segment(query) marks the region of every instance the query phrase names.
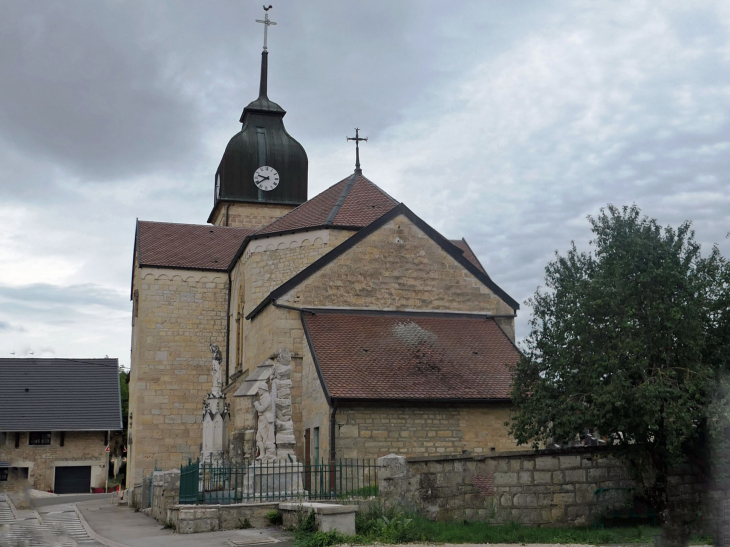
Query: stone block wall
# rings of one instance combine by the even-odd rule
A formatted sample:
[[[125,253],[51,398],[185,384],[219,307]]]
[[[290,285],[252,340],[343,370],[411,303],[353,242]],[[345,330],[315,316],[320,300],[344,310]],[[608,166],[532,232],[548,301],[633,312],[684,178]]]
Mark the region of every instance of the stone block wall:
[[[385,503],[398,503],[434,519],[473,520],[487,520],[498,523],[512,521],[534,525],[588,525],[610,507],[623,504],[624,500],[621,490],[615,490],[606,498],[600,499],[593,493],[600,488],[628,488],[634,486],[627,469],[604,451],[577,449],[560,453],[537,453],[513,452],[471,456],[408,458],[389,456],[380,460],[382,466],[397,470],[384,473],[379,477],[381,495]]]
[[[404,216],[398,216],[371,234],[360,244],[353,247],[282,297],[279,302],[297,306],[319,306],[414,310],[468,311],[496,314],[514,314],[510,307]]]
[[[152,476],[152,486],[153,492],[151,510],[151,516],[160,522],[164,524],[169,520],[168,510],[179,503],[180,480],[180,470],[172,470],[170,471],[164,471],[154,472]]]
[[[230,203],[230,208],[227,203],[221,202],[216,206],[211,219],[213,225],[218,226],[224,226],[250,228],[254,228],[259,229],[269,224],[292,210],[294,206],[288,205],[253,203]],[[226,223],[226,212],[228,213],[227,224]]]
[[[379,403],[375,404],[340,404],[337,413],[336,449],[338,458],[376,458],[392,453],[408,456],[423,456],[457,454],[467,451],[476,454],[518,449],[515,441],[508,433],[508,429],[504,424],[509,418],[510,406],[506,404],[461,404],[439,403],[420,404],[406,403]]]
[[[19,472],[11,470],[8,482],[0,482],[0,491],[18,491],[26,487],[47,491],[53,491],[55,476],[55,467],[59,466],[87,465],[91,466],[91,487],[103,487],[105,483],[106,461],[104,432],[71,432],[64,433],[64,445],[61,447],[61,432],[51,432],[51,445],[29,445],[29,433],[25,432],[20,433],[19,447],[15,448],[15,432],[7,433],[6,442],[0,448],[0,460],[9,462],[12,468],[28,468],[28,478],[19,476]]]
[[[199,455],[202,438],[202,403],[211,386],[211,342],[220,344],[225,363],[226,316],[228,293],[228,278],[226,273],[156,268],[134,268],[134,289],[137,293],[134,315],[130,386],[130,413],[127,485],[131,486],[153,470],[156,462],[159,469],[175,469],[189,457],[195,458]]]
[[[167,521],[175,526],[177,533],[184,534],[225,530],[233,530],[242,528],[246,518],[254,528],[263,528],[270,524],[266,516],[270,511],[278,509],[278,502],[267,503],[195,506],[191,505],[177,505],[170,508],[167,512]]]
[[[241,259],[244,271],[244,316],[251,312],[267,295],[355,233],[349,230],[330,229],[326,230],[317,230],[277,236],[251,241]]]

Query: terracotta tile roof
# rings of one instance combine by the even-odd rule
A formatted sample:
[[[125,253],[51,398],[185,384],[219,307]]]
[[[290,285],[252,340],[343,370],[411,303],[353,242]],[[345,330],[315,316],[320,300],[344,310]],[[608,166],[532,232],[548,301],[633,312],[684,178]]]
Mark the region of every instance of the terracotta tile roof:
[[[362,175],[353,174],[319,194],[257,232],[255,236],[317,227],[327,225],[358,228],[366,226],[399,204],[376,185]]]
[[[206,225],[196,225],[137,221],[136,250],[140,265],[226,271],[246,236],[250,235],[256,230],[245,228],[221,227]]]
[[[379,312],[345,312],[316,310],[314,314],[304,313],[302,317],[309,343],[315,355],[330,396],[336,399],[358,399],[381,400],[508,399],[511,379],[509,367],[519,361],[519,352],[493,319],[482,316],[469,316],[453,314]]]
[[[480,270],[486,274],[486,271],[476,256],[473,252],[468,244],[463,238],[459,240],[448,240],[464,252],[463,253],[465,258]]]

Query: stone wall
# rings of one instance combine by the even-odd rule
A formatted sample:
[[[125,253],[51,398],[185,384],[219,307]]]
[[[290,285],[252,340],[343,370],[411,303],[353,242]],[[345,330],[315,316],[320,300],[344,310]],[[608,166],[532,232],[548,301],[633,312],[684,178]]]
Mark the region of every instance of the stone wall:
[[[159,469],[177,468],[184,459],[198,457],[202,438],[202,403],[211,386],[209,343],[219,343],[225,360],[226,317],[228,293],[227,273],[155,268],[134,268],[134,289],[137,293],[134,314],[130,384],[130,444],[128,454],[128,487],[152,471],[156,461]]]
[[[169,519],[168,510],[179,503],[180,479],[180,470],[172,470],[170,471],[164,471],[154,472],[152,476],[152,486],[153,492],[151,510],[151,516],[159,522],[165,524]]]
[[[623,504],[624,498],[621,490],[611,490],[604,499],[598,499],[594,493],[599,488],[627,488],[635,485],[625,467],[602,450],[576,449],[560,453],[527,453],[521,452],[488,454],[481,456],[457,456],[441,458],[404,458],[392,455],[379,460],[384,467],[379,476],[381,497],[385,503],[398,503],[434,519],[473,520],[489,520],[497,523],[512,521],[536,525],[588,525],[610,507]]]
[[[322,229],[275,236],[250,242],[241,259],[245,273],[244,292],[244,315],[248,314],[271,292],[354,234],[354,231],[334,229]]]
[[[376,458],[392,453],[408,456],[427,456],[441,454],[460,454],[465,451],[475,454],[518,449],[515,441],[508,433],[508,429],[504,424],[509,418],[510,404],[392,403],[383,403],[365,404],[341,404],[338,408],[336,418],[337,427],[336,448],[338,458]]]
[[[329,459],[330,445],[329,441],[330,431],[330,408],[327,402],[315,367],[310,349],[305,339],[303,343],[302,386],[302,396],[301,403],[303,428],[298,434],[298,443],[300,439],[304,450],[304,443],[303,436],[306,429],[310,431],[310,457],[313,462],[317,458],[315,443],[315,427],[319,432],[319,458]]]
[[[64,446],[60,445],[62,432],[51,432],[51,445],[29,445],[29,432],[20,433],[19,447],[15,449],[15,432],[7,433],[5,445],[0,446],[0,460],[10,462],[11,468],[22,469],[28,468],[28,478],[21,476],[19,471],[11,469],[9,481],[0,483],[0,491],[18,491],[26,487],[47,491],[53,491],[55,476],[55,467],[82,465],[91,465],[91,487],[103,487],[105,483],[106,460],[104,432],[65,432],[64,437]]]
[[[211,219],[213,225],[218,226],[242,227],[247,228],[254,228],[258,229],[269,224],[292,210],[295,206],[289,205],[254,203],[229,203],[220,202],[216,206]],[[228,212],[228,221],[226,225],[226,212]]]
[[[303,282],[281,298],[280,302],[295,306],[317,306],[417,310],[468,311],[496,314],[514,314],[513,310],[404,216],[398,216]]]
[[[248,503],[225,505],[177,505],[170,508],[167,512],[166,523],[173,524],[178,534],[185,534],[239,529],[243,528],[244,523],[247,519],[253,528],[263,528],[270,524],[266,516],[269,512],[278,508],[278,502],[271,503]]]

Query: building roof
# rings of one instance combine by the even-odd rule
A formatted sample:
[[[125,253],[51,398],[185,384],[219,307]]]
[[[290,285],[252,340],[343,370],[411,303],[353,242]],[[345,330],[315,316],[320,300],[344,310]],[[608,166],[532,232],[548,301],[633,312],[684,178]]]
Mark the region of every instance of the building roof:
[[[0,429],[7,432],[16,431],[113,431],[122,429],[118,359],[89,359],[1,358],[0,363]]]
[[[254,232],[255,229],[155,222],[138,221],[135,248],[140,266],[151,266],[205,270],[226,271],[246,237]]]
[[[487,273],[485,269],[480,262],[464,238],[458,240],[448,240],[463,252],[463,256],[471,263],[478,268],[478,269],[486,274]]]
[[[396,400],[449,401],[454,400],[491,401],[509,401],[511,380],[510,366],[515,365],[520,357],[519,351],[493,318],[487,316],[442,313],[318,310],[314,313],[302,312],[302,320],[310,348],[328,400]]]
[[[254,237],[327,226],[353,228],[363,228],[396,206],[398,202],[361,174],[354,173],[258,231]]]

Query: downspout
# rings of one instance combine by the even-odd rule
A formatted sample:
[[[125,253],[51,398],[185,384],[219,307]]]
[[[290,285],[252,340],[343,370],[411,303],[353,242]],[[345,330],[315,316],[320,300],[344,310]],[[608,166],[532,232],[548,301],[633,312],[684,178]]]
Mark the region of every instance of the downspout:
[[[231,205],[230,201],[226,206],[225,225],[227,228],[229,225],[229,209]]]
[[[229,383],[229,364],[230,342],[230,316],[231,294],[232,290],[231,283],[231,272],[229,269],[228,274],[228,284],[229,282],[228,291],[227,311],[226,332],[226,363],[225,367],[226,373],[226,380],[225,385],[227,386]]]
[[[336,456],[336,438],[335,440],[336,423],[337,401],[332,398],[332,409],[330,417],[330,489],[332,494],[334,494],[336,489],[335,458]]]

